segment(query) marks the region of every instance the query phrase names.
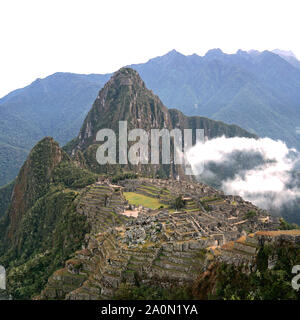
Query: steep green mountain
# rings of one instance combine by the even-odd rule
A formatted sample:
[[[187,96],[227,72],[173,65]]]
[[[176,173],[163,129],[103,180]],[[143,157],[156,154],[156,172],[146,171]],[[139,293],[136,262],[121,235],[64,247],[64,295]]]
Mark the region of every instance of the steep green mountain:
[[[76,199],[80,193],[80,189],[96,181],[96,176],[88,171],[81,169],[71,162],[69,157],[52,138],[44,138],[33,148],[19,173],[14,185],[12,198],[6,214],[0,220],[0,264],[4,265],[8,272],[8,285],[15,298],[29,298],[40,291],[53,271],[60,267],[73,251],[79,248],[84,236],[90,228],[83,215],[78,215],[76,211]]]
[[[107,173],[107,170],[111,170],[116,174],[123,171],[133,170],[155,176],[158,174],[163,177],[175,178],[184,175],[180,166],[172,165],[153,166],[145,165],[133,166],[129,164],[108,167],[97,164],[96,159],[96,154],[97,146],[96,135],[99,130],[106,128],[113,129],[116,134],[119,130],[119,121],[123,121],[127,120],[129,130],[135,128],[141,128],[149,132],[152,129],[161,129],[165,128],[171,130],[175,128],[184,129],[204,129],[204,135],[209,138],[225,135],[227,137],[239,136],[248,137],[254,137],[256,136],[235,125],[229,125],[201,117],[187,117],[179,111],[174,109],[168,110],[154,93],[146,88],[145,84],[136,71],[129,68],[123,68],[115,73],[100,92],[85,120],[77,138],[70,142],[66,147],[68,153],[74,155],[78,152],[83,153],[87,167],[91,170],[98,173],[103,172]]]
[[[79,129],[85,116],[94,100],[99,89],[108,79],[108,75],[79,75],[67,73],[57,73],[44,79],[38,79],[28,86],[22,89],[17,90],[0,99],[0,185],[3,185],[15,178],[29,151],[35,143],[45,136],[52,136],[58,141],[63,144],[72,139]]]

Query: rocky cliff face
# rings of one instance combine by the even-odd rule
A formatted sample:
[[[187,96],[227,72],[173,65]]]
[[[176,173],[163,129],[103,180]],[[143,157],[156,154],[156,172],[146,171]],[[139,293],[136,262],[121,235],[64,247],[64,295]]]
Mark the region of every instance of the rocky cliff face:
[[[124,120],[128,120],[128,129],[137,128],[142,128],[146,130],[153,128],[172,128],[172,126],[167,109],[162,103],[158,97],[148,90],[136,71],[128,68],[123,68],[112,76],[100,92],[84,122],[79,134],[76,147],[82,150],[86,149],[88,146],[96,142],[95,138],[97,131],[103,128],[109,128],[118,132],[118,121]]]
[[[113,129],[117,136],[119,131],[118,122],[127,120],[128,124],[128,130],[135,128],[141,128],[149,132],[150,129],[161,129],[165,128],[171,130],[175,128],[184,129],[204,129],[204,135],[210,138],[224,135],[228,137],[234,136],[255,137],[254,135],[234,125],[230,125],[200,117],[187,117],[177,110],[169,110],[164,106],[160,100],[152,91],[148,90],[137,72],[129,68],[123,68],[116,72],[100,92],[84,122],[79,134],[77,138],[69,143],[66,148],[69,154],[76,156],[78,150],[82,151],[86,161],[87,167],[93,171],[100,172],[131,170],[137,171],[152,176],[162,176],[166,178],[175,178],[179,175],[182,178],[186,178],[184,174],[181,166],[175,165],[157,166],[141,165],[137,166],[127,165],[119,165],[111,167],[98,165],[96,161],[96,154],[97,146],[96,135],[98,130],[106,128]]]

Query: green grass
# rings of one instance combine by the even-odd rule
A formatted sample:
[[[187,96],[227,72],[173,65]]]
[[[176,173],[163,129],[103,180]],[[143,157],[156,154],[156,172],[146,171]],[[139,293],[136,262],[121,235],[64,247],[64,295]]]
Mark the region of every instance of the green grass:
[[[127,201],[131,204],[136,206],[141,205],[144,207],[152,209],[157,209],[164,204],[160,202],[159,199],[150,197],[140,194],[132,192],[124,192],[124,195]]]
[[[200,200],[202,203],[211,202],[219,200],[223,200],[222,198],[215,196],[211,196],[213,197],[204,197],[200,198]]]
[[[152,186],[144,185],[142,183],[141,187],[147,189],[157,192],[160,192],[160,189],[156,187]]]
[[[149,194],[154,196],[152,197],[156,197],[160,194],[154,192],[153,190],[145,188],[146,187],[139,187],[137,190],[148,193]]]

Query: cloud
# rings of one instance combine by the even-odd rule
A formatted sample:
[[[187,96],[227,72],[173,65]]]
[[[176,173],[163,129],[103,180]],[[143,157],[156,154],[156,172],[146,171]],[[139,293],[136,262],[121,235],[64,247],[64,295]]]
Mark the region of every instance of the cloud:
[[[285,143],[280,140],[276,141],[269,138],[264,138],[258,139],[233,137],[235,138],[226,138],[225,136],[199,143],[188,151],[187,157],[191,165],[194,174],[198,175],[200,180],[214,185],[222,189],[225,193],[239,195],[245,199],[264,209],[280,209],[281,207],[289,205],[300,198],[300,190],[295,173],[300,161],[300,154],[294,149],[288,148]],[[201,164],[205,165],[202,173],[199,169]]]

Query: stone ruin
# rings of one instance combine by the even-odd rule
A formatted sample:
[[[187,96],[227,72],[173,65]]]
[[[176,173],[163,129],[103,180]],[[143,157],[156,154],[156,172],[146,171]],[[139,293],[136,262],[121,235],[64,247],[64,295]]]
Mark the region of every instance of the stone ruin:
[[[237,196],[229,196],[208,186],[198,183],[188,183],[183,181],[148,179],[121,180],[118,186],[105,182],[100,182],[87,188],[83,193],[77,206],[78,213],[86,215],[92,227],[91,233],[87,235],[82,250],[76,252],[73,258],[67,261],[64,268],[55,272],[49,279],[46,287],[41,294],[40,299],[111,299],[121,283],[136,285],[137,282],[155,286],[168,287],[175,283],[179,285],[193,282],[214,258],[231,263],[251,263],[256,252],[257,246],[249,235],[259,230],[272,230],[278,228],[278,221],[266,212]],[[167,207],[154,210],[140,207],[138,216],[129,218],[122,214],[129,207],[122,191],[134,192],[158,199]],[[180,195],[186,199],[185,207],[177,211],[168,206]]]

